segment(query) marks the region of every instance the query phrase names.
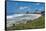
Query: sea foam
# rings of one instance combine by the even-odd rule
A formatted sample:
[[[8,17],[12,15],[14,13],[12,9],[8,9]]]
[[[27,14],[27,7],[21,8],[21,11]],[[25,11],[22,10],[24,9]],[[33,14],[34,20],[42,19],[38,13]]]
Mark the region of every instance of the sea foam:
[[[15,15],[11,15],[7,16],[7,19],[9,19],[20,16],[23,16],[25,14],[13,14]]]

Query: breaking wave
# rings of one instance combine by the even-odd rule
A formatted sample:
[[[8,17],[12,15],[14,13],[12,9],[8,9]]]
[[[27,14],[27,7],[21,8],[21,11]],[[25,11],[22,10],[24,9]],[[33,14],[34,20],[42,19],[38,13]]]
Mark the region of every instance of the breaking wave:
[[[13,14],[15,15],[11,15],[7,16],[7,19],[9,19],[20,16],[23,16],[25,14]]]

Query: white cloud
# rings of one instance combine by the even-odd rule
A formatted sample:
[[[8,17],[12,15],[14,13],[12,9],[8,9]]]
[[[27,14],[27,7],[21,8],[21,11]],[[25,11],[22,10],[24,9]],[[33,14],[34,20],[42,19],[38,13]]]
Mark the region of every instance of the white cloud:
[[[43,9],[39,9],[37,10],[41,10]]]
[[[19,9],[25,9],[23,7],[19,7]]]
[[[36,3],[36,5],[39,5],[41,3]]]
[[[18,8],[21,9],[21,10],[29,8],[30,7],[24,6]]]

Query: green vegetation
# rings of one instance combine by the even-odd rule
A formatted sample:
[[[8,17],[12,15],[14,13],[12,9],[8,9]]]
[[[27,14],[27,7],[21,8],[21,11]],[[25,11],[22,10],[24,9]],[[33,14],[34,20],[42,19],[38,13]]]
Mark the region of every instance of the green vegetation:
[[[13,24],[13,26],[6,29],[11,30],[18,30],[29,29],[36,29],[45,28],[45,18],[46,17],[43,16],[39,17],[39,18],[32,21],[30,20],[29,22],[28,20],[26,24],[21,24],[23,23],[20,24],[16,24],[18,25]]]

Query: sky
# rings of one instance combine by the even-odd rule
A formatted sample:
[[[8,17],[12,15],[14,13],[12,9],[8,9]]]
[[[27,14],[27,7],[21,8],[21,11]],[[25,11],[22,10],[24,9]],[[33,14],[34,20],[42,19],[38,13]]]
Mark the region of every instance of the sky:
[[[8,1],[7,4],[7,13],[11,13],[11,15],[13,11],[15,13],[22,12],[20,13],[28,11],[31,12],[35,12],[35,10],[39,10],[39,12],[43,11],[45,8],[45,4],[42,2],[20,2],[12,1]]]

